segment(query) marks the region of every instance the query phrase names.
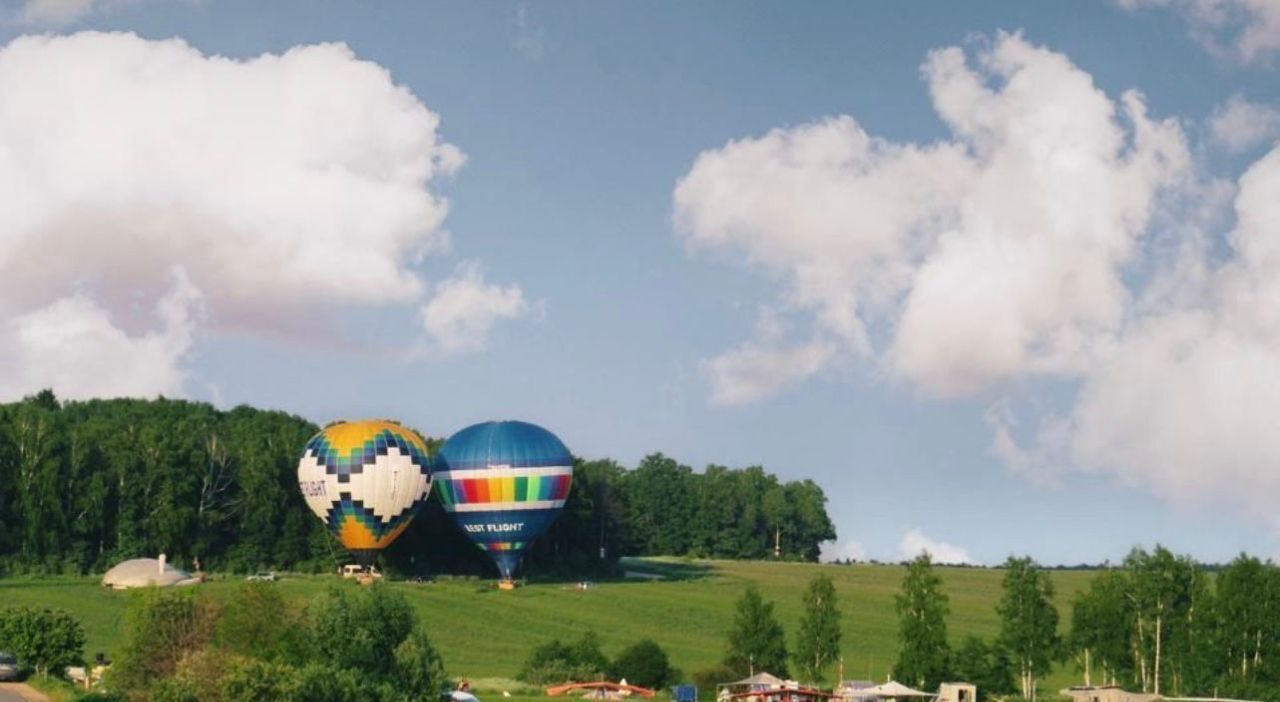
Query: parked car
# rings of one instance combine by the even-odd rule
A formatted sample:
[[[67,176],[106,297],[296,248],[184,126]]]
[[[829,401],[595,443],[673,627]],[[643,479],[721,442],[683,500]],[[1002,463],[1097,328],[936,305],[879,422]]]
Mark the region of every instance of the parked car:
[[[273,582],[278,579],[276,573],[272,570],[267,572],[261,572],[248,576],[246,579],[250,581],[256,581]]]
[[[0,681],[7,681],[16,680],[20,675],[20,669],[15,655],[5,652],[0,652]]]

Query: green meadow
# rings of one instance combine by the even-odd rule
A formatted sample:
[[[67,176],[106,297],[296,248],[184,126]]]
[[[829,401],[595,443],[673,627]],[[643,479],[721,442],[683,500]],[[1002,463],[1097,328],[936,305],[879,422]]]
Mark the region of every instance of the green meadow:
[[[494,589],[492,580],[442,579],[428,583],[392,582],[389,586],[405,594],[424,620],[452,675],[476,680],[480,690],[507,688],[532,648],[549,638],[573,639],[588,629],[600,634],[607,656],[642,637],[656,640],[685,675],[715,665],[721,658],[736,599],[751,582],[771,601],[789,636],[793,636],[805,585],[815,573],[826,572],[835,580],[843,616],[844,678],[883,680],[892,665],[897,647],[894,596],[899,590],[904,569],[889,565],[828,565],[764,562],[635,559],[626,561],[626,569],[662,575],[665,579],[598,582],[583,590],[568,582],[536,582],[507,593]],[[102,651],[113,657],[119,645],[129,593],[104,590],[94,578],[12,578],[0,580],[0,605],[46,605],[70,610],[84,624],[88,638],[86,654]],[[992,638],[999,628],[995,610],[1003,574],[1001,570],[939,567],[944,589],[950,598],[949,635],[956,645],[968,634]],[[285,576],[278,585],[299,606],[328,586],[359,587],[336,576]],[[1063,631],[1070,618],[1069,599],[1093,577],[1091,572],[1059,571],[1052,573]],[[1046,680],[1043,689],[1053,691],[1080,679],[1070,666],[1060,668]],[[237,587],[240,580],[229,575],[199,587],[219,599]]]

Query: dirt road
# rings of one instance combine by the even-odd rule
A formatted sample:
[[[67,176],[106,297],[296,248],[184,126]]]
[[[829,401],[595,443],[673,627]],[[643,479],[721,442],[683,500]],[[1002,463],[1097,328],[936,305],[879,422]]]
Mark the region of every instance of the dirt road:
[[[49,702],[46,696],[23,683],[0,683],[0,702]]]

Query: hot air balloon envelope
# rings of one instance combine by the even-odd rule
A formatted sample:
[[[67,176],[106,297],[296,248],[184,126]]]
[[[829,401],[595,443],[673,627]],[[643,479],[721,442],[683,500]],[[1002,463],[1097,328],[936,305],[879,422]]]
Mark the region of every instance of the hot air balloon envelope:
[[[572,458],[567,448],[554,434],[534,424],[516,421],[479,423],[461,430],[448,439],[440,450],[435,475],[436,489],[443,505],[466,536],[491,556],[505,581],[509,581],[530,543],[545,530],[558,515],[569,494],[573,470]]]
[[[376,553],[390,544],[406,528],[431,491],[431,462],[425,442],[414,432],[390,421],[368,420],[334,424],[314,436],[307,444],[298,465],[299,487],[308,505],[362,565],[369,565]]]

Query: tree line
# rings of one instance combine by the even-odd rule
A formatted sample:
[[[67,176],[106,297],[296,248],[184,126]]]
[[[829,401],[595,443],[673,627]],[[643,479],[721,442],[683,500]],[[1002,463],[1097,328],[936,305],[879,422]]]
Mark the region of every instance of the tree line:
[[[931,690],[945,679],[962,679],[975,683],[984,697],[1011,692],[1035,701],[1040,680],[1056,663],[1073,664],[1085,686],[1109,684],[1158,695],[1280,699],[1280,567],[1243,554],[1212,574],[1193,559],[1157,546],[1154,550],[1134,549],[1119,566],[1107,566],[1073,597],[1067,633],[1062,634],[1051,574],[1028,557],[1007,559],[998,610],[1000,633],[990,642],[971,635],[953,652],[945,628],[950,602],[927,554],[910,562],[896,604],[900,622],[899,652],[893,673],[899,680]]]
[[[1119,566],[1106,565],[1072,598],[1069,622],[1061,620],[1050,570],[1028,557],[1011,557],[1002,564],[1001,594],[995,608],[999,623],[998,634],[988,639],[968,634],[955,647],[946,627],[951,607],[942,576],[926,552],[908,563],[894,604],[898,619],[898,649],[891,675],[900,682],[930,692],[946,681],[973,682],[983,700],[1010,696],[1033,701],[1040,697],[1042,678],[1057,665],[1073,666],[1083,685],[1110,685],[1170,697],[1221,697],[1243,699],[1280,699],[1280,566],[1243,554],[1226,565],[1205,566],[1158,545],[1154,550],[1134,549]],[[812,578],[803,596],[803,611],[792,648],[770,602],[752,586],[738,600],[722,666],[693,673],[698,684],[710,686],[763,670],[786,678],[793,663],[803,683],[823,682],[839,658],[841,622],[834,585],[824,573]]]
[[[122,399],[61,402],[48,390],[18,402],[0,405],[0,572],[97,573],[124,559],[165,553],[171,562],[194,569],[243,572],[271,568],[305,571],[328,570],[345,561],[345,554],[303,502],[296,485],[296,464],[303,445],[320,428],[298,416],[241,406],[224,412],[207,404],[165,399]],[[700,472],[656,452],[629,469],[612,460],[575,460],[573,488],[561,516],[526,555],[525,573],[602,574],[614,571],[619,556],[676,555],[729,558],[764,558],[778,551],[786,559],[817,561],[820,542],[835,538],[822,489],[810,480],[784,482],[759,467],[734,469],[713,465]],[[436,500],[430,500],[408,529],[382,557],[383,567],[408,574],[452,573],[490,575],[492,567],[487,557],[461,534]],[[444,439],[426,436],[430,449],[436,450]]]

